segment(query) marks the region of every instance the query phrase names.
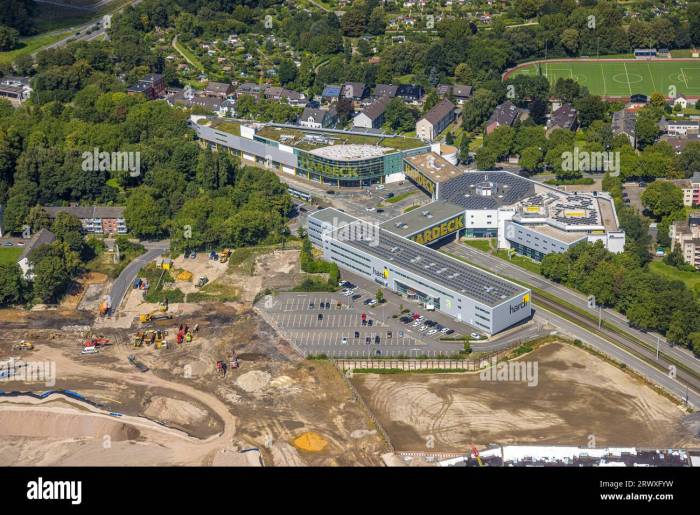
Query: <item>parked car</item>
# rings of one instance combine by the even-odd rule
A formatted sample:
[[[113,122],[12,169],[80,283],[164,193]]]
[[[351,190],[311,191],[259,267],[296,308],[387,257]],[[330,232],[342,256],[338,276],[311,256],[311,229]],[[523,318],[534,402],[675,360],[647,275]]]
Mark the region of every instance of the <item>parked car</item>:
[[[425,333],[429,336],[431,336],[437,333],[438,331],[435,329],[431,329]]]
[[[381,339],[379,335],[376,335],[375,338],[375,344],[379,344]]]
[[[355,331],[354,334],[354,338],[357,338],[355,339],[359,338],[360,334],[359,335],[359,331]]]
[[[345,345],[349,343],[348,342],[347,337],[343,337],[341,341],[341,344]]]
[[[323,314],[321,313],[319,313],[317,319],[320,320],[318,321],[323,320]]]
[[[481,334],[474,332],[473,331],[470,335],[471,338],[476,340],[481,339]]]

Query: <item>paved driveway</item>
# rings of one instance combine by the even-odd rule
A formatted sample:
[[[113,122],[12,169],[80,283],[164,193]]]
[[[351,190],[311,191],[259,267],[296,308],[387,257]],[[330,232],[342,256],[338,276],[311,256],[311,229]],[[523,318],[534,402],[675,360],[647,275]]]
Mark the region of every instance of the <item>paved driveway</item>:
[[[127,290],[131,288],[136,277],[141,268],[159,256],[169,248],[169,241],[156,242],[143,244],[148,249],[145,253],[138,257],[128,264],[113,283],[110,295],[112,308],[111,314],[118,310]]]

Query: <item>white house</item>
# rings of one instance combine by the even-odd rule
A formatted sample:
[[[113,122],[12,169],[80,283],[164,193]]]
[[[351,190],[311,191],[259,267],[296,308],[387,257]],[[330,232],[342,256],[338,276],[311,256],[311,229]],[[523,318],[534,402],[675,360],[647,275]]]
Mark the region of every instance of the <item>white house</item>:
[[[32,280],[33,278],[32,266],[29,261],[29,256],[33,250],[42,245],[47,245],[56,240],[56,236],[50,231],[46,229],[42,229],[34,235],[26,245],[18,260],[18,264],[26,280]]]

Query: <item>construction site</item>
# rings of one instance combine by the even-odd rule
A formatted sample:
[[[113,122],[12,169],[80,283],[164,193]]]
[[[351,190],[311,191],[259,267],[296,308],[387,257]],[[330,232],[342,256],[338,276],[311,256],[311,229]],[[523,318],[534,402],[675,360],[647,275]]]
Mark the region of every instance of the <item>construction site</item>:
[[[305,358],[267,322],[256,302],[275,290],[291,290],[303,280],[297,249],[258,248],[157,260],[144,268],[117,307],[109,303],[110,280],[93,277],[78,299],[54,308],[0,310],[0,363],[12,363],[15,372],[0,373],[0,465],[115,465],[366,466],[406,464],[391,457],[403,452],[468,453],[470,448],[484,449],[492,445],[529,444],[586,445],[592,434],[599,446],[698,447],[697,430],[687,424],[687,411],[622,369],[570,344],[551,342],[522,357],[540,364],[536,388],[516,382],[485,382],[478,371],[446,373],[412,372],[393,373],[340,369],[333,360]],[[52,364],[53,376],[32,377],[28,370],[40,363]]]
[[[56,372],[53,381],[5,378],[0,401],[0,462],[4,465],[212,465],[288,466],[377,465],[387,448],[338,371],[327,361],[305,361],[254,312],[252,301],[265,283],[291,288],[297,279],[298,251],[258,251],[233,265],[217,260],[209,270],[209,255],[198,269],[190,264],[198,260],[179,258],[173,261],[172,270],[185,269],[192,273],[191,281],[206,273],[214,292],[237,290],[239,299],[223,302],[145,302],[142,288],[135,283],[117,316],[102,315],[101,302],[91,302],[91,311],[62,308],[40,311],[0,310],[0,323],[5,328],[0,346],[0,362],[52,363]],[[177,277],[174,286],[181,289],[188,282]]]

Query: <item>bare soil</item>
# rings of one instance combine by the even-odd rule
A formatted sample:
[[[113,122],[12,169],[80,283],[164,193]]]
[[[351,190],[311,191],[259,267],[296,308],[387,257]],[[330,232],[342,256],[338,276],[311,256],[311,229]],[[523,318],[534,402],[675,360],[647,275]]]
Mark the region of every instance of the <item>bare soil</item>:
[[[632,376],[586,352],[566,344],[554,343],[540,348],[522,359],[538,362],[538,385],[530,387],[525,382],[493,382],[481,380],[479,374],[355,375],[352,380],[388,434],[397,450],[449,452],[462,451],[473,444],[479,447],[491,444],[543,444],[612,446],[665,447],[698,446],[700,442],[683,426],[684,412],[675,404]]]

